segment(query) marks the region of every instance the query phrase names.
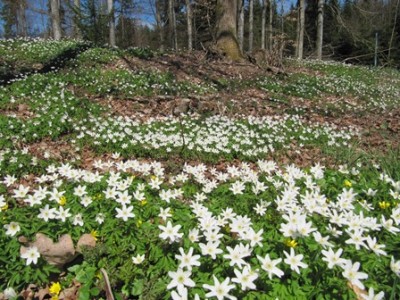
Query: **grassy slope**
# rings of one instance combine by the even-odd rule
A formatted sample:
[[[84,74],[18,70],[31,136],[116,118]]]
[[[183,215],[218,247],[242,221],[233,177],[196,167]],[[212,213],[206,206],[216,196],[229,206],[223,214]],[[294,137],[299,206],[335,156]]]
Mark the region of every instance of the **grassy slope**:
[[[400,180],[399,146],[397,141],[399,115],[389,113],[399,111],[400,74],[392,70],[382,70],[331,63],[287,61],[288,77],[274,76],[260,72],[240,81],[235,70],[223,77],[210,68],[208,76],[200,76],[194,72],[185,78],[177,76],[176,62],[186,65],[179,55],[168,56],[167,70],[163,62],[166,56],[139,50],[124,52],[93,48],[80,54],[59,71],[35,75],[0,88],[0,140],[1,152],[0,177],[15,176],[22,184],[30,183],[29,178],[47,173],[50,164],[71,163],[85,168],[84,159],[91,162],[95,158],[109,159],[112,152],[118,152],[126,158],[163,158],[170,170],[179,169],[181,164],[192,160],[219,163],[246,161],[254,162],[260,158],[274,158],[278,164],[294,162],[297,156],[310,156],[305,160],[306,170],[323,158],[334,165],[347,164],[349,169],[361,170],[361,175],[347,174],[328,169],[326,178],[318,182],[324,194],[333,199],[340,193],[344,180],[350,180],[358,193],[369,188],[380,189],[379,200],[389,200],[389,186],[377,179],[382,169],[394,180]],[[239,118],[232,122],[213,119],[211,109],[198,118],[165,121],[129,124],[128,128],[139,136],[138,140],[163,132],[180,140],[183,133],[187,142],[191,133],[198,131],[198,136],[205,140],[212,132],[202,132],[202,128],[224,128],[229,139],[226,144],[230,153],[217,154],[200,149],[191,151],[188,144],[173,146],[167,144],[158,149],[139,143],[133,147],[124,147],[131,139],[131,135],[115,143],[106,134],[126,132],[126,127],[116,111],[102,104],[107,97],[112,108],[117,101],[127,108],[132,101],[156,98],[165,94],[183,98],[193,94],[207,96],[204,102],[222,99],[228,114],[249,112],[249,107],[230,100],[236,96],[240,102],[249,90],[260,96],[254,103],[256,111],[278,116],[278,125],[263,127],[250,119]],[[126,238],[131,232],[114,218],[100,233],[113,232],[114,237],[103,241],[106,246],[84,256],[85,264],[70,271],[67,281],[83,272],[90,274],[88,285],[94,282],[99,260],[109,271],[115,288],[125,290],[133,296],[143,292],[159,294],[168,282],[165,269],[172,270],[176,267],[171,253],[177,249],[154,242],[149,258],[149,265],[145,265],[142,272],[131,272],[130,256],[119,257],[121,252],[132,253],[132,243],[142,250],[147,247],[145,239],[136,244],[135,236],[155,239],[153,224],[147,222],[147,218],[156,218],[160,204],[155,191],[146,190],[146,198],[149,204],[146,208],[135,207],[135,213],[145,220],[143,228],[132,222],[138,233],[133,237]],[[42,64],[70,45],[34,44],[28,47],[31,51],[24,51],[25,43],[17,42],[11,48],[9,44],[1,48],[7,61],[3,66],[5,73],[16,72],[15,64],[8,61],[26,61],[20,65]],[[230,205],[242,213],[251,214],[259,198],[272,199],[278,195],[278,189],[270,183],[268,191],[256,197],[250,192],[238,197],[237,205],[231,203],[232,195],[229,183],[220,185],[211,195],[209,206],[215,214]],[[27,281],[47,282],[48,277],[36,273],[16,278],[17,273],[27,271],[18,257],[18,242],[2,234],[7,247],[1,278],[21,286]],[[291,289],[296,290],[299,283],[316,285],[323,291],[324,284],[331,286],[330,297],[344,297],[341,283],[328,281],[312,282],[316,278],[306,275],[303,279],[294,275],[284,279],[285,285],[262,286],[274,295],[292,295]],[[96,226],[93,218],[82,228],[55,225],[50,231],[44,221],[23,232],[31,239],[40,227],[54,238],[62,233],[71,233],[75,242],[84,231]],[[253,145],[264,136],[278,133],[273,145],[277,152],[251,156],[256,151],[245,144],[239,150],[233,146],[248,137],[238,135],[240,130],[253,132],[248,144]],[[338,138],[336,147],[328,143],[329,139],[320,132],[330,130],[329,136],[339,130],[332,126],[319,132],[314,126],[317,121],[331,124],[336,120],[343,121],[347,127],[340,126],[346,138]],[[278,234],[276,227],[281,221],[268,212],[268,239],[275,240],[268,248],[274,254],[282,252],[282,241],[270,235]],[[172,201],[172,208],[184,213],[172,216],[174,223],[185,224],[185,232],[195,224],[186,217],[190,215],[189,208],[180,201]],[[26,206],[14,216],[11,210],[20,204],[12,198],[12,190],[0,183],[0,191],[11,205],[7,218],[28,214],[33,217],[36,211]],[[374,285],[380,276],[388,276],[387,269],[373,265],[370,254],[364,252],[364,267],[369,270],[377,269],[370,281]],[[64,190],[73,210],[77,208],[73,190],[78,184],[64,180],[60,188]],[[182,186],[185,200],[192,198],[203,188],[199,183],[193,182]],[[110,174],[106,174],[101,183],[89,185],[90,193],[101,196]],[[316,245],[306,239],[302,243],[300,249],[318,255]],[[393,253],[397,242],[382,234],[388,250]],[[346,135],[350,126],[361,127],[361,137]],[[97,127],[104,138],[100,140],[84,134]],[[363,145],[368,132],[378,140],[375,145]],[[150,180],[144,174],[134,180],[134,188]],[[380,288],[390,292],[392,279],[384,279]],[[361,118],[381,122],[388,119],[386,125],[361,122]],[[33,152],[41,143],[48,146],[43,153]],[[207,283],[207,270],[202,270],[197,274]],[[256,227],[263,228],[264,219],[255,219]],[[322,220],[313,220],[326,235]],[[43,274],[54,272],[54,268],[43,266]],[[160,105],[146,117],[154,116],[164,103]],[[124,240],[117,250],[111,243]],[[49,57],[37,56],[49,48]],[[150,275],[161,280],[156,282],[146,280]],[[228,243],[234,243],[229,233],[225,232]],[[133,287],[126,284],[140,278]],[[11,259],[16,261],[15,265],[4,263]],[[103,211],[99,201],[95,210]],[[14,57],[10,53],[16,49],[20,49]],[[145,65],[153,65],[154,69],[148,70]],[[290,290],[270,290],[285,287]],[[261,123],[274,122],[267,118]],[[120,64],[126,60],[132,64]],[[215,141],[222,140],[217,134]],[[59,151],[60,145],[64,147],[63,152]],[[218,269],[217,274],[226,274]],[[380,164],[380,170],[373,165]],[[173,160],[169,148],[173,150]],[[373,204],[378,207],[377,199]],[[338,276],[332,271],[332,277]]]

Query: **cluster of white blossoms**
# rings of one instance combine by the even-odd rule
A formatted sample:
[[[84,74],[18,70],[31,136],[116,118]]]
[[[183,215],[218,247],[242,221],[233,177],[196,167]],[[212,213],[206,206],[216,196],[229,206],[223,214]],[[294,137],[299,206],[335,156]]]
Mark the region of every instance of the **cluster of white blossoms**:
[[[129,97],[141,95],[167,94],[194,93],[203,94],[207,92],[216,91],[212,84],[207,85],[202,83],[194,84],[190,82],[178,81],[169,74],[164,72],[154,72],[131,70],[127,70],[125,65],[118,69],[118,64],[116,69],[98,68],[79,69],[76,71],[71,71],[70,76],[66,79],[76,86],[79,86],[87,90],[91,93],[99,95],[116,94],[120,97]]]
[[[118,161],[95,161],[95,171],[76,169],[68,164],[48,167],[47,174],[36,177],[37,187],[26,186],[7,175],[2,180],[12,192],[0,197],[0,207],[6,206],[12,198],[36,210],[38,218],[46,222],[68,222],[76,226],[82,226],[86,221],[86,209],[94,209],[91,188],[100,182],[105,182],[106,186],[101,192],[104,198],[115,204],[115,212],[97,210],[96,220],[100,226],[110,217],[120,219],[124,222],[137,217],[133,210],[136,204],[145,202],[145,192],[150,191],[158,193],[160,202],[159,217],[162,221],[155,230],[159,230],[159,238],[168,244],[177,243],[186,238],[192,243],[188,249],[181,247],[175,257],[178,262],[177,270],[169,273],[171,281],[168,285],[174,299],[182,299],[196,284],[192,275],[200,266],[200,257],[227,262],[234,276],[221,279],[219,275],[213,277],[213,283],[201,286],[207,291],[206,297],[228,298],[235,299],[229,292],[236,289],[245,290],[257,289],[256,282],[263,271],[268,278],[276,277],[280,278],[290,271],[300,274],[312,264],[311,258],[292,246],[289,251],[283,250],[280,254],[262,251],[269,224],[254,226],[254,216],[262,216],[269,212],[280,216],[282,221],[276,226],[282,237],[297,240],[312,238],[321,246],[321,256],[328,268],[339,268],[343,277],[359,288],[364,289],[363,280],[368,278],[359,261],[353,261],[348,255],[346,249],[360,250],[365,249],[377,257],[388,256],[384,244],[379,244],[379,235],[383,231],[396,236],[400,230],[400,207],[393,207],[388,215],[368,216],[354,207],[360,203],[359,194],[349,187],[345,188],[333,199],[327,200],[316,180],[324,178],[324,167],[317,164],[307,172],[292,165],[279,169],[273,161],[260,161],[253,167],[245,163],[239,166],[228,166],[222,171],[202,165],[184,165],[179,174],[166,174],[164,167],[159,162],[141,162],[136,160]],[[216,213],[207,205],[214,190],[224,184],[228,184],[232,199],[245,193],[254,195],[256,201],[253,208],[254,215],[241,213],[228,206]],[[172,200],[189,201],[191,214],[196,219],[196,225],[183,231],[182,225],[173,222],[170,204]],[[80,201],[81,211],[70,211],[69,202],[63,203],[67,191],[62,189],[64,182],[75,183],[71,194]],[[16,238],[22,229],[17,219],[3,226],[6,235]],[[188,181],[196,183],[201,189],[187,200],[181,187]],[[31,248],[22,255],[27,264],[36,264],[39,258],[38,249]],[[379,179],[388,185],[393,195],[400,193],[400,183],[385,175]],[[273,199],[256,198],[267,189],[275,189],[278,195]],[[400,261],[391,256],[390,269],[400,277]],[[123,174],[134,174],[146,180],[132,188],[133,177]],[[132,264],[140,264],[147,258],[140,253],[132,257]],[[224,240],[227,235],[234,238],[235,243],[225,244]],[[328,228],[329,235],[324,236],[318,228]],[[321,224],[313,222],[313,217],[318,217]],[[364,203],[371,212],[374,208]],[[374,194],[371,189],[364,194]]]
[[[381,109],[386,110],[399,104],[400,92],[400,81],[397,75],[389,70],[381,70],[380,73],[362,66],[355,66],[333,61],[304,60],[300,62],[296,61],[292,61],[293,64],[299,64],[317,72],[318,76],[301,73],[292,74],[289,80],[279,81],[275,78],[265,78],[259,82],[260,86],[265,89],[274,92],[282,92],[283,96],[293,95],[307,99],[312,99],[319,102],[316,106],[322,108],[326,108],[328,102],[330,110],[333,108],[344,113],[350,111],[363,111],[373,109]],[[341,101],[326,101],[327,96],[340,97]],[[342,95],[351,96],[351,99],[344,99]]]
[[[47,137],[58,137],[61,133],[65,133],[68,128],[72,129],[72,125],[79,121],[74,115],[85,106],[86,108],[85,113],[89,113],[93,106],[85,104],[83,100],[79,99],[70,91],[66,89],[66,83],[60,78],[56,77],[52,78],[44,74],[33,74],[27,78],[20,80],[12,86],[15,90],[12,94],[7,87],[0,86],[0,97],[10,107],[14,107],[3,120],[4,124],[4,128],[0,133],[0,142],[14,149],[13,144],[22,142],[25,143]],[[23,105],[29,114],[23,116],[17,115],[18,109],[18,105]],[[32,90],[26,91],[25,86],[28,85],[32,86]],[[82,119],[80,115],[79,120]]]
[[[300,117],[295,115],[282,115],[284,116],[246,117],[229,118],[221,116],[214,116],[206,118],[195,116],[188,118],[165,117],[149,120],[143,123],[128,117],[115,117],[103,118],[93,117],[88,120],[82,120],[73,127],[77,133],[76,142],[89,140],[93,145],[111,148],[116,147],[120,149],[141,148],[147,150],[162,150],[166,152],[172,152],[176,149],[184,148],[189,151],[207,154],[232,155],[241,155],[247,157],[255,157],[271,153],[278,149],[292,149],[297,150],[307,145],[312,145],[322,140],[331,147],[349,146],[350,139],[360,133],[353,127],[339,128],[332,124],[308,123]]]
[[[339,127],[335,124],[325,123],[312,123],[298,115],[291,115],[256,117],[237,116],[232,118],[221,116],[215,116],[204,118],[197,115],[179,118],[173,116],[152,118],[144,122],[135,117],[109,116],[90,112],[96,106],[88,105],[85,114],[76,112],[81,108],[81,101],[75,97],[73,93],[66,88],[66,82],[60,77],[49,78],[42,74],[35,74],[26,79],[34,88],[27,93],[23,88],[23,84],[16,85],[13,95],[5,88],[0,87],[0,98],[4,98],[7,103],[16,107],[21,103],[28,104],[31,114],[28,118],[10,114],[4,121],[7,129],[0,132],[0,141],[8,144],[32,141],[47,137],[57,137],[66,131],[74,135],[71,139],[72,147],[78,149],[83,145],[90,145],[95,148],[99,147],[113,151],[127,151],[134,148],[136,153],[146,153],[146,151],[161,151],[165,154],[184,149],[192,153],[200,153],[204,155],[223,155],[231,157],[261,157],[281,149],[299,151],[303,148],[323,143],[331,147],[349,147],[352,139],[360,133],[356,127]],[[31,101],[26,102],[27,96]],[[47,159],[50,153],[46,153]]]
[[[68,48],[76,46],[79,42],[72,40],[63,40],[61,41],[45,39],[35,38],[20,38],[16,39],[4,39],[0,40],[0,52],[5,62],[10,62],[14,63],[22,58],[16,55],[16,49],[18,50],[17,53],[21,54],[29,60],[28,62],[45,62],[50,59],[55,57]]]

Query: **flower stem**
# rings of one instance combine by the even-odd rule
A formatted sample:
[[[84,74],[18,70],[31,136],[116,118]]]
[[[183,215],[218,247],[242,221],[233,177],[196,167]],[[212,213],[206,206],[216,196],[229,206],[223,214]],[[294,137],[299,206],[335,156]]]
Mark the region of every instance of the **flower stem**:
[[[396,291],[397,287],[398,277],[396,276],[394,281],[391,294],[390,299],[390,300],[394,300],[396,295]]]

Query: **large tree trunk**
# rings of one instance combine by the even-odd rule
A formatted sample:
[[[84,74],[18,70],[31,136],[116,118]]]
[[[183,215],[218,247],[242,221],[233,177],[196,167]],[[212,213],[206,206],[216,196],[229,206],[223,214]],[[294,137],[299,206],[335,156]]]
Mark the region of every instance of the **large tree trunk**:
[[[267,40],[268,50],[272,50],[273,42],[273,4],[273,0],[269,0],[268,3],[268,11],[269,15],[268,19],[267,36]]]
[[[297,33],[297,37],[296,54],[297,58],[301,60],[303,57],[304,34],[305,18],[305,0],[299,0],[298,14]]]
[[[267,4],[267,0],[262,0],[262,9],[261,26],[261,49],[265,49],[265,34],[266,18]]]
[[[244,0],[238,0],[238,16],[239,16],[238,20],[238,24],[237,26],[238,30],[237,34],[237,38],[239,45],[240,50],[243,51],[244,35]]]
[[[81,39],[82,37],[81,31],[79,27],[79,23],[78,19],[80,14],[80,0],[74,0],[74,9],[73,32],[74,37],[78,39]]]
[[[115,47],[116,45],[115,30],[115,26],[114,7],[114,0],[107,0],[107,11],[109,18],[109,44],[111,47]]]
[[[187,25],[188,43],[188,50],[191,51],[193,47],[193,43],[192,24],[192,9],[191,5],[190,0],[185,0],[186,6],[186,11]]]
[[[253,24],[254,18],[253,14],[254,8],[254,0],[249,0],[249,47],[248,51],[251,53],[253,49]]]
[[[318,0],[318,8],[317,27],[317,39],[316,43],[317,53],[317,59],[321,60],[322,58],[323,35],[323,21],[324,15],[323,17],[324,11],[323,7],[324,5],[324,0]]]
[[[61,31],[60,11],[60,5],[59,0],[50,0],[51,19],[53,34],[53,38],[56,40],[60,40],[62,36]]]
[[[243,56],[240,50],[239,45],[237,39],[237,32],[236,28],[237,20],[237,1],[227,0],[217,0],[217,24],[216,22],[217,30],[217,48],[229,58],[234,61],[239,61],[243,60]]]

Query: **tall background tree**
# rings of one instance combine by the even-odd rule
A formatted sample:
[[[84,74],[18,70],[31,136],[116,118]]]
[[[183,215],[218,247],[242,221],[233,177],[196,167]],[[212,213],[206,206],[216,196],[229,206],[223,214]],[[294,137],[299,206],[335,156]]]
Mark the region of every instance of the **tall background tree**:
[[[318,10],[317,29],[317,35],[316,48],[317,55],[316,53],[317,59],[321,60],[322,58],[323,37],[323,31],[324,11],[324,0],[318,0]]]
[[[238,9],[237,32],[237,38],[240,50],[243,51],[244,39],[244,30],[245,20],[244,22],[245,16],[245,9],[244,0],[238,0]]]
[[[178,41],[176,23],[175,4],[175,0],[168,0],[168,33],[170,45],[171,48],[177,50],[178,48]]]
[[[254,32],[253,32],[254,12],[254,0],[249,0],[249,46],[248,48],[249,52],[252,52],[253,50]]]
[[[3,24],[3,29],[4,35],[6,38],[10,38],[14,37],[18,35],[18,2],[13,0],[3,0],[1,13],[1,17],[4,25]]]
[[[115,47],[116,46],[115,27],[115,21],[114,4],[114,0],[107,0],[107,10],[109,22],[109,44],[111,47]]]
[[[265,39],[266,21],[267,4],[267,0],[262,0],[262,10],[261,27],[261,49],[265,49],[266,44]]]
[[[290,45],[285,49],[285,54],[301,58],[305,57],[331,59],[363,64],[373,64],[375,52],[380,65],[400,66],[400,0],[297,0],[253,0],[114,0],[115,42],[111,39],[113,26],[110,10],[107,6],[109,0],[0,0],[0,35],[4,37],[31,36],[52,37],[56,39],[72,37],[87,39],[100,45],[109,44],[124,48],[133,46],[148,47],[162,50],[166,48],[185,49],[203,49],[214,43],[225,52],[239,45],[239,51],[235,51],[239,60],[245,52],[260,48],[272,50],[273,42],[284,36]],[[232,32],[234,38],[230,39],[230,46],[224,42]],[[230,30],[222,29],[229,23]]]
[[[79,0],[74,0],[72,8],[73,28],[73,37],[78,38],[76,39],[81,39],[82,37],[81,31],[79,25],[79,21],[78,17],[80,14],[81,5],[81,1]]]
[[[296,44],[296,56],[298,59],[302,59],[303,57],[304,38],[305,28],[305,0],[299,0],[298,11],[297,27]]]
[[[60,40],[62,36],[61,22],[60,9],[60,0],[49,0],[50,2],[50,7],[51,19],[53,38],[56,40]]]
[[[193,19],[192,12],[192,5],[190,0],[185,0],[186,10],[187,29],[187,33],[188,45],[187,47],[189,51],[192,50],[193,46],[193,33],[192,17]]]
[[[273,28],[274,10],[274,0],[268,0],[268,14],[267,33],[267,45],[268,50],[272,51],[273,37]]]

